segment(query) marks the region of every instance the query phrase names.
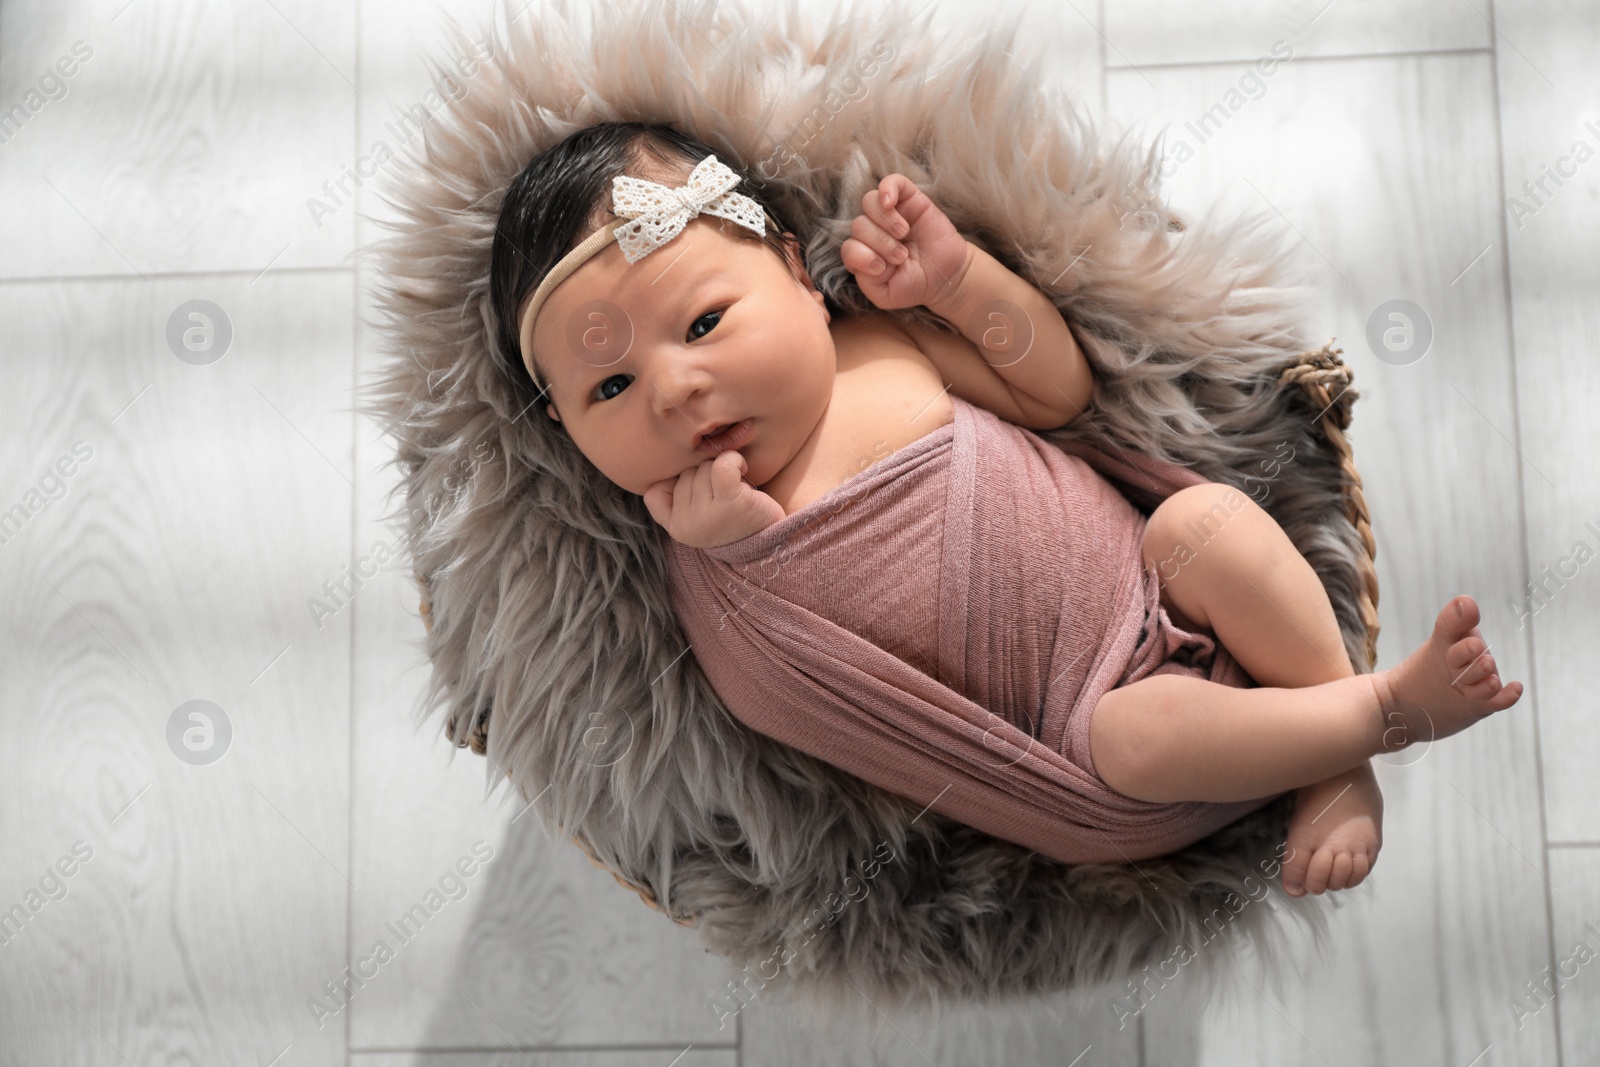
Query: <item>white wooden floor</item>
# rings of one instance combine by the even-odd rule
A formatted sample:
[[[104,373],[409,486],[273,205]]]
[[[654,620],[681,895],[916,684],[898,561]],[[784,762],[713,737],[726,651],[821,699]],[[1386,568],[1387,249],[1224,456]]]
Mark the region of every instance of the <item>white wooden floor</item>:
[[[1381,862],[1337,917],[1338,942],[1281,990],[1257,981],[1205,1014],[1186,1007],[1181,979],[1120,1031],[1108,1000],[981,1013],[910,1029],[883,1055],[830,1045],[758,1000],[721,1031],[715,1017],[721,961],[505,803],[484,803],[483,761],[411,731],[410,708],[423,676],[414,590],[404,564],[389,564],[329,618],[308,606],[391,534],[382,523],[384,441],[351,414],[353,385],[374,360],[352,249],[371,237],[372,196],[331,204],[324,188],[392,135],[384,123],[420,100],[439,21],[431,0],[3,0],[0,4],[0,109],[24,108],[0,136],[0,628],[0,1063],[589,1067],[815,1064],[1468,1065],[1600,1064],[1600,730],[1595,726],[1600,604],[1600,308],[1600,95],[1600,6],[1578,0],[1152,0],[1040,2],[1025,14],[1058,57],[1060,76],[1120,127],[1167,135],[1175,207],[1265,210],[1293,229],[1323,273],[1314,337],[1337,336],[1362,392],[1352,433],[1379,544],[1383,667],[1410,651],[1450,595],[1476,595],[1501,673],[1529,687],[1516,709],[1401,763],[1380,766],[1388,814]],[[1379,360],[1365,340],[1370,315],[1396,298],[1421,306],[1434,333],[1426,358]],[[232,333],[222,359],[175,358],[193,300],[214,303]],[[229,729],[225,759],[199,764],[181,739],[190,700],[214,704]],[[985,18],[996,5],[940,2],[941,20]],[[389,927],[418,904],[427,921],[401,939]],[[221,329],[190,344],[221,352]],[[489,0],[453,9],[474,20]]]

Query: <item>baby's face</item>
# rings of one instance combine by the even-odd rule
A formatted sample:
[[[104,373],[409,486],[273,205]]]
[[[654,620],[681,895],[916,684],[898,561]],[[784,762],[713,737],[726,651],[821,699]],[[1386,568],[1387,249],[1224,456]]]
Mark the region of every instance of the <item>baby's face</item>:
[[[635,495],[715,457],[699,447],[702,430],[753,418],[754,436],[739,450],[747,463],[746,480],[759,487],[785,468],[811,436],[828,406],[837,369],[836,354],[823,297],[797,260],[786,266],[766,245],[722,235],[718,222],[697,216],[672,240],[630,265],[614,241],[561,283],[540,308],[531,341],[551,398],[550,417],[560,422],[583,454],[612,482]]]

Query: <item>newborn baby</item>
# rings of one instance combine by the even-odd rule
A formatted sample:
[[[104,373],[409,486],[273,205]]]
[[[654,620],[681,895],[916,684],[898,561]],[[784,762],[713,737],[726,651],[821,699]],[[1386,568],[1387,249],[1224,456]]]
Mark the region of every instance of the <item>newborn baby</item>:
[[[795,236],[768,225],[771,211],[731,190],[739,181],[711,154],[645,135],[627,145],[637,163],[612,185],[612,209],[635,197],[654,210],[642,221],[605,223],[607,204],[591,203],[577,248],[539,249],[540,262],[557,262],[530,296],[536,269],[508,282],[508,235],[527,189],[512,188],[496,241],[497,301],[550,418],[609,481],[637,495],[674,541],[705,550],[735,543],[779,522],[855,475],[952,422],[952,394],[1026,430],[1068,425],[1090,404],[1094,376],[1066,322],[1049,298],[960,234],[936,204],[903,174],[889,174],[865,194],[840,256],[868,299],[885,312],[920,305],[956,328],[949,332],[879,314],[836,319],[806,271]],[[1152,511],[1143,539],[1144,561],[1161,569],[1160,604],[1178,625],[1215,637],[1262,688],[1244,689],[1167,673],[1107,691],[1094,708],[1090,735],[1095,772],[1116,792],[1145,801],[1240,801],[1298,789],[1282,880],[1292,895],[1355,887],[1367,876],[1381,845],[1382,800],[1368,758],[1414,742],[1448,736],[1519,700],[1521,683],[1502,686],[1480,632],[1473,598],[1458,596],[1441,609],[1430,637],[1398,667],[1368,675],[1353,674],[1326,590],[1275,520],[1248,499],[1203,551],[1192,553],[1183,538],[1236,489],[1209,482],[1175,492]]]

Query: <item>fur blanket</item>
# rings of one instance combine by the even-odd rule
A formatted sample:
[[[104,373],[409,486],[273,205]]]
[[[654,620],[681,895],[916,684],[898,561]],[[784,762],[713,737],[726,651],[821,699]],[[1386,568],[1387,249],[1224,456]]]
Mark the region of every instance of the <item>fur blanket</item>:
[[[1340,467],[1302,390],[1277,385],[1278,371],[1308,347],[1300,327],[1308,288],[1286,237],[1262,215],[1183,227],[1158,197],[1159,149],[1105,144],[1075,102],[1045,86],[1044,56],[1018,42],[1016,24],[942,38],[907,3],[866,3],[819,26],[793,5],[771,22],[731,0],[598,0],[588,24],[536,3],[506,30],[451,30],[453,58],[433,72],[441,104],[416,145],[389,165],[382,192],[399,216],[370,254],[386,359],[360,408],[394,438],[410,552],[433,597],[425,649],[434,671],[419,714],[445,709],[448,735],[459,745],[486,729],[490,781],[509,779],[546,822],[654,897],[730,963],[726,1014],[760,991],[831,1015],[922,1008],[1114,983],[1127,1006],[1132,977],[1192,952],[1187,970],[1225,978],[1244,939],[1272,963],[1281,908],[1322,936],[1332,896],[1287,899],[1276,879],[1292,794],[1179,853],[1129,864],[1065,865],[938,816],[745,728],[718,702],[669,609],[662,532],[639,499],[610,484],[574,449],[532,431],[489,325],[488,258],[503,189],[534,154],[586,124],[631,119],[671,122],[778,184],[818,288],[845,310],[872,310],[838,255],[864,191],[889,171],[906,172],[973,241],[1049,293],[1076,329],[1099,380],[1090,415],[1045,438],[1111,441],[1247,489],[1279,521],[1327,585],[1356,670],[1371,670],[1358,600],[1361,540],[1342,510]]]

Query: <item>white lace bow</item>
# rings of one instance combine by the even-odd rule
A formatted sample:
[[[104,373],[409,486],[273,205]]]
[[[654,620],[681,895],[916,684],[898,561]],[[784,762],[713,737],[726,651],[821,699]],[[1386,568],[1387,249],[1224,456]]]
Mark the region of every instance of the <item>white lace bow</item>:
[[[761,234],[766,232],[765,212],[751,197],[732,191],[740,177],[712,154],[695,166],[683,186],[671,187],[625,175],[614,177],[612,198],[615,215],[628,220],[614,230],[614,234],[627,262],[631,264],[675,238],[695,216],[703,212],[726,218]]]

